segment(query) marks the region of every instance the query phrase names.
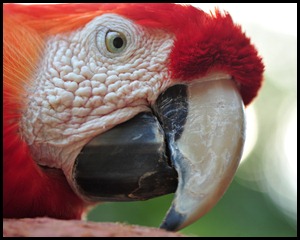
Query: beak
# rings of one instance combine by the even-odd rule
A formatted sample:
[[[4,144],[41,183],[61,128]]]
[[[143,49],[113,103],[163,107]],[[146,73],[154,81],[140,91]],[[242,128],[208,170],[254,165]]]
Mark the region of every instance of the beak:
[[[195,83],[188,85],[187,90],[188,111],[184,127],[181,132],[180,136],[176,135],[175,124],[166,134],[171,154],[170,158],[178,174],[178,185],[173,202],[160,228],[174,231],[182,228],[192,223],[198,219],[211,209],[223,195],[232,180],[239,163],[242,153],[245,136],[245,127],[244,106],[239,93],[234,83],[229,77],[220,75],[205,81],[194,81]],[[158,107],[161,118],[163,129],[164,123],[168,122],[165,111],[168,107],[163,105]],[[179,114],[182,110],[176,109],[170,114],[175,115]],[[167,94],[166,96],[162,96],[161,102],[168,98]]]
[[[196,79],[189,84],[172,86],[159,96],[152,108],[152,112],[141,113],[130,120],[96,137],[84,147],[77,158],[73,171],[73,177],[79,192],[88,200],[97,201],[122,201],[143,200],[170,193],[175,192],[175,196],[171,206],[160,228],[172,231],[178,230],[194,222],[211,209],[223,195],[230,183],[238,166],[242,153],[245,136],[244,106],[237,88],[230,76],[222,74],[202,79]]]

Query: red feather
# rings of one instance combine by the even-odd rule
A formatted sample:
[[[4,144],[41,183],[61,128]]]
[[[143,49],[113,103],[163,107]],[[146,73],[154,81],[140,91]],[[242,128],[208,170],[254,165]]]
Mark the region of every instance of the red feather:
[[[4,54],[3,58],[4,64],[4,74],[3,85],[4,89],[3,102],[3,118],[4,122],[3,127],[4,132],[3,139],[4,160],[3,208],[3,217],[27,217],[46,216],[60,218],[80,218],[84,207],[83,201],[78,198],[72,190],[67,182],[63,173],[59,170],[44,172],[33,160],[28,146],[23,140],[19,132],[19,123],[22,112],[23,105],[26,101],[25,89],[28,82],[32,75],[41,50],[43,45],[43,41],[36,32],[15,21],[14,15],[4,14]]]

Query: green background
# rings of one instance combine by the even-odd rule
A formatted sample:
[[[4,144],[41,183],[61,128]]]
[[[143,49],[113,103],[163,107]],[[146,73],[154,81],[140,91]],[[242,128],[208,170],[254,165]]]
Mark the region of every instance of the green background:
[[[233,181],[227,192],[215,207],[208,213],[196,222],[180,231],[180,232],[189,236],[296,236],[296,230],[289,224],[287,220],[265,196],[261,193],[242,186],[237,181]],[[111,203],[107,203],[97,206],[88,216],[89,220],[104,222],[119,222],[143,226],[158,227],[169,207],[173,197],[173,193],[169,195],[141,202]]]

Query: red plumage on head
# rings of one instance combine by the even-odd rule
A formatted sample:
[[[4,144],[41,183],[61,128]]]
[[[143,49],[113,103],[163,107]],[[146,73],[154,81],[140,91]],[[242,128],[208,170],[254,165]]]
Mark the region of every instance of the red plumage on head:
[[[240,90],[241,95],[245,105],[249,104],[257,94],[263,79],[264,66],[262,60],[254,46],[242,31],[240,26],[233,23],[232,19],[228,13],[221,13],[217,8],[214,15],[206,15],[202,18],[195,16],[194,20],[177,34],[173,50],[170,56],[171,61],[170,65],[170,69],[173,74],[173,78],[177,78],[186,81],[206,75],[209,71],[219,70],[231,75],[236,82]]]

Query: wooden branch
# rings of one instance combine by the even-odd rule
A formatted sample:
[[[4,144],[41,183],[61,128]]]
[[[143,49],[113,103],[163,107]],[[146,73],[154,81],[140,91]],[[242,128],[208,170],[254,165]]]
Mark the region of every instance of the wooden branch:
[[[143,237],[183,237],[183,235],[179,233],[169,232],[161,229],[116,223],[102,222],[92,222],[80,220],[62,220],[44,217],[45,218],[34,218],[12,219],[3,219],[3,237],[13,237],[17,236],[24,237]]]

